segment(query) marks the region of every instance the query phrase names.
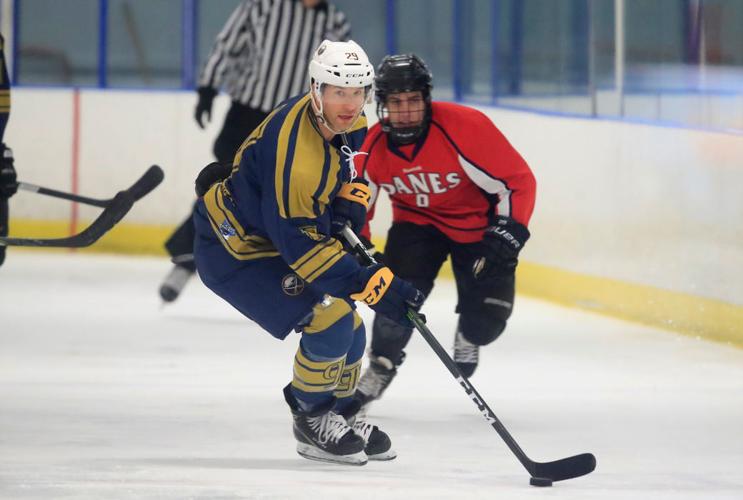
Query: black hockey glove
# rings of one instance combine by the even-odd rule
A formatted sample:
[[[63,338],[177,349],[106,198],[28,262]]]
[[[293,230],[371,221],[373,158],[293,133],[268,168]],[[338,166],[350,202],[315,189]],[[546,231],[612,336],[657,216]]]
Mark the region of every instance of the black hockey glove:
[[[423,294],[406,281],[394,276],[390,269],[380,264],[376,264],[367,268],[362,272],[361,276],[364,287],[361,291],[350,295],[352,299],[366,303],[370,308],[402,326],[411,328],[414,326],[407,317],[407,311],[409,307],[416,309],[422,305],[425,299]]]
[[[0,197],[5,198],[9,198],[16,193],[18,186],[16,172],[14,166],[14,160],[12,150],[6,147],[4,143],[0,143]]]
[[[195,111],[195,119],[200,128],[205,128],[203,120],[203,115],[206,114],[207,118],[206,124],[211,121],[211,113],[214,99],[217,94],[217,91],[209,87],[202,86],[197,88],[198,96],[198,102]]]
[[[366,219],[366,214],[369,203],[371,193],[367,181],[364,179],[359,178],[347,184],[343,184],[336,196],[331,203],[331,231],[333,235],[337,235],[348,225],[357,234],[362,229]]]
[[[475,279],[496,276],[508,275],[513,273],[517,265],[519,253],[530,236],[529,230],[524,225],[509,217],[503,216],[498,216],[494,225],[486,229],[482,241],[484,252],[483,256],[475,260],[472,270]]]
[[[232,170],[232,166],[226,163],[212,162],[202,169],[195,180],[195,188],[196,194],[199,198],[203,197],[213,184],[220,182],[229,177]]]

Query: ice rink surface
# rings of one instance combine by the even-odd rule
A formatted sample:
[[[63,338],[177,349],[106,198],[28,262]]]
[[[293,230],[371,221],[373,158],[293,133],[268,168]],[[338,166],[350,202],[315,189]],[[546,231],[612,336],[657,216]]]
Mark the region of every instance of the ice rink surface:
[[[289,412],[280,390],[289,381],[298,335],[279,342],[242,317],[195,280],[176,304],[161,307],[156,288],[170,267],[166,259],[113,257],[88,254],[20,252],[12,249],[0,273],[0,499],[476,499],[743,499],[743,350],[519,297],[506,334],[482,352],[481,364],[472,382],[532,460],[548,461],[587,451],[597,455],[598,469],[590,475],[542,489],[528,486],[528,475],[423,340],[416,335],[408,348],[408,359],[384,399],[372,406],[370,415],[391,436],[399,459],[356,468],[308,461],[296,455]],[[455,322],[453,286],[442,280],[424,308],[431,329],[446,348],[451,346]]]

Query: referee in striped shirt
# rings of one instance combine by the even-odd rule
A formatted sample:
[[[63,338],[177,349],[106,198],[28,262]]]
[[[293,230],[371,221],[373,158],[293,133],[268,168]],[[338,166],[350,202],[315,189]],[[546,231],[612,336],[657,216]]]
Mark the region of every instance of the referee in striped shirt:
[[[307,90],[307,65],[315,48],[325,39],[336,41],[347,41],[350,36],[350,26],[344,14],[333,4],[324,0],[243,0],[230,17],[218,36],[200,76],[198,90],[199,100],[194,114],[199,127],[204,128],[204,120],[210,121],[213,101],[220,88],[229,94],[232,102],[222,128],[214,144],[213,152],[218,162],[231,164],[237,149],[243,141],[280,102]],[[160,297],[167,302],[173,302],[196,270],[192,260],[194,232],[192,219],[190,215],[170,237],[164,246],[177,263],[160,286]]]

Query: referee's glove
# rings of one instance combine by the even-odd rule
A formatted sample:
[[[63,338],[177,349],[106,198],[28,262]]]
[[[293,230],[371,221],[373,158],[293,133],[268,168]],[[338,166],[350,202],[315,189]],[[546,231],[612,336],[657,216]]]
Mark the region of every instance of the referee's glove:
[[[203,120],[203,115],[206,114],[207,118],[206,124],[211,121],[211,114],[214,97],[218,94],[216,90],[209,87],[203,86],[197,88],[198,96],[198,102],[195,109],[195,119],[200,128],[205,128]]]

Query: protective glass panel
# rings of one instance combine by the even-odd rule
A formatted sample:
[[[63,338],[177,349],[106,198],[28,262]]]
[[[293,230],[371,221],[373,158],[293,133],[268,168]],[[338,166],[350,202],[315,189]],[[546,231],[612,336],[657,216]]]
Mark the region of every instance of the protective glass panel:
[[[506,72],[506,90],[499,94],[498,102],[502,104],[572,113],[589,114],[591,109],[591,100],[589,96],[589,33],[590,28],[588,3],[583,0],[567,0],[556,2],[549,0],[525,0],[521,1],[499,2],[502,9],[500,26],[505,26],[507,42],[505,49],[498,52],[498,67]]]
[[[16,26],[18,39],[16,67],[17,73],[16,78],[18,83],[26,84],[73,85],[96,85],[98,81],[98,19],[99,15],[98,0],[26,0],[15,3],[19,22]]]
[[[381,0],[369,0],[361,2],[357,0],[336,0],[332,2],[345,14],[351,25],[351,38],[362,46],[369,57],[370,61],[376,68],[386,53],[386,31],[385,2]]]
[[[107,85],[114,87],[146,87],[177,88],[181,86],[181,75],[182,49],[181,36],[183,17],[182,0],[150,0],[146,2],[134,0],[108,0]]]
[[[195,74],[197,80],[215,41],[216,37],[227,22],[231,14],[241,2],[241,0],[199,0],[197,3],[197,31],[198,41],[196,45],[197,49]]]
[[[395,12],[396,26],[395,35],[398,53],[416,53],[426,62],[433,74],[433,93],[435,99],[452,99],[454,95],[453,82],[452,59],[453,29],[452,25],[453,11],[453,0],[405,0],[396,2]]]
[[[498,77],[494,73],[493,56],[497,48],[495,42],[494,33],[498,33],[497,23],[498,15],[497,3],[492,0],[473,0],[459,3],[460,11],[454,22],[459,22],[458,39],[455,46],[456,50],[455,69],[459,74],[459,79],[462,97],[474,101],[488,103],[494,99],[493,86],[493,80]]]

